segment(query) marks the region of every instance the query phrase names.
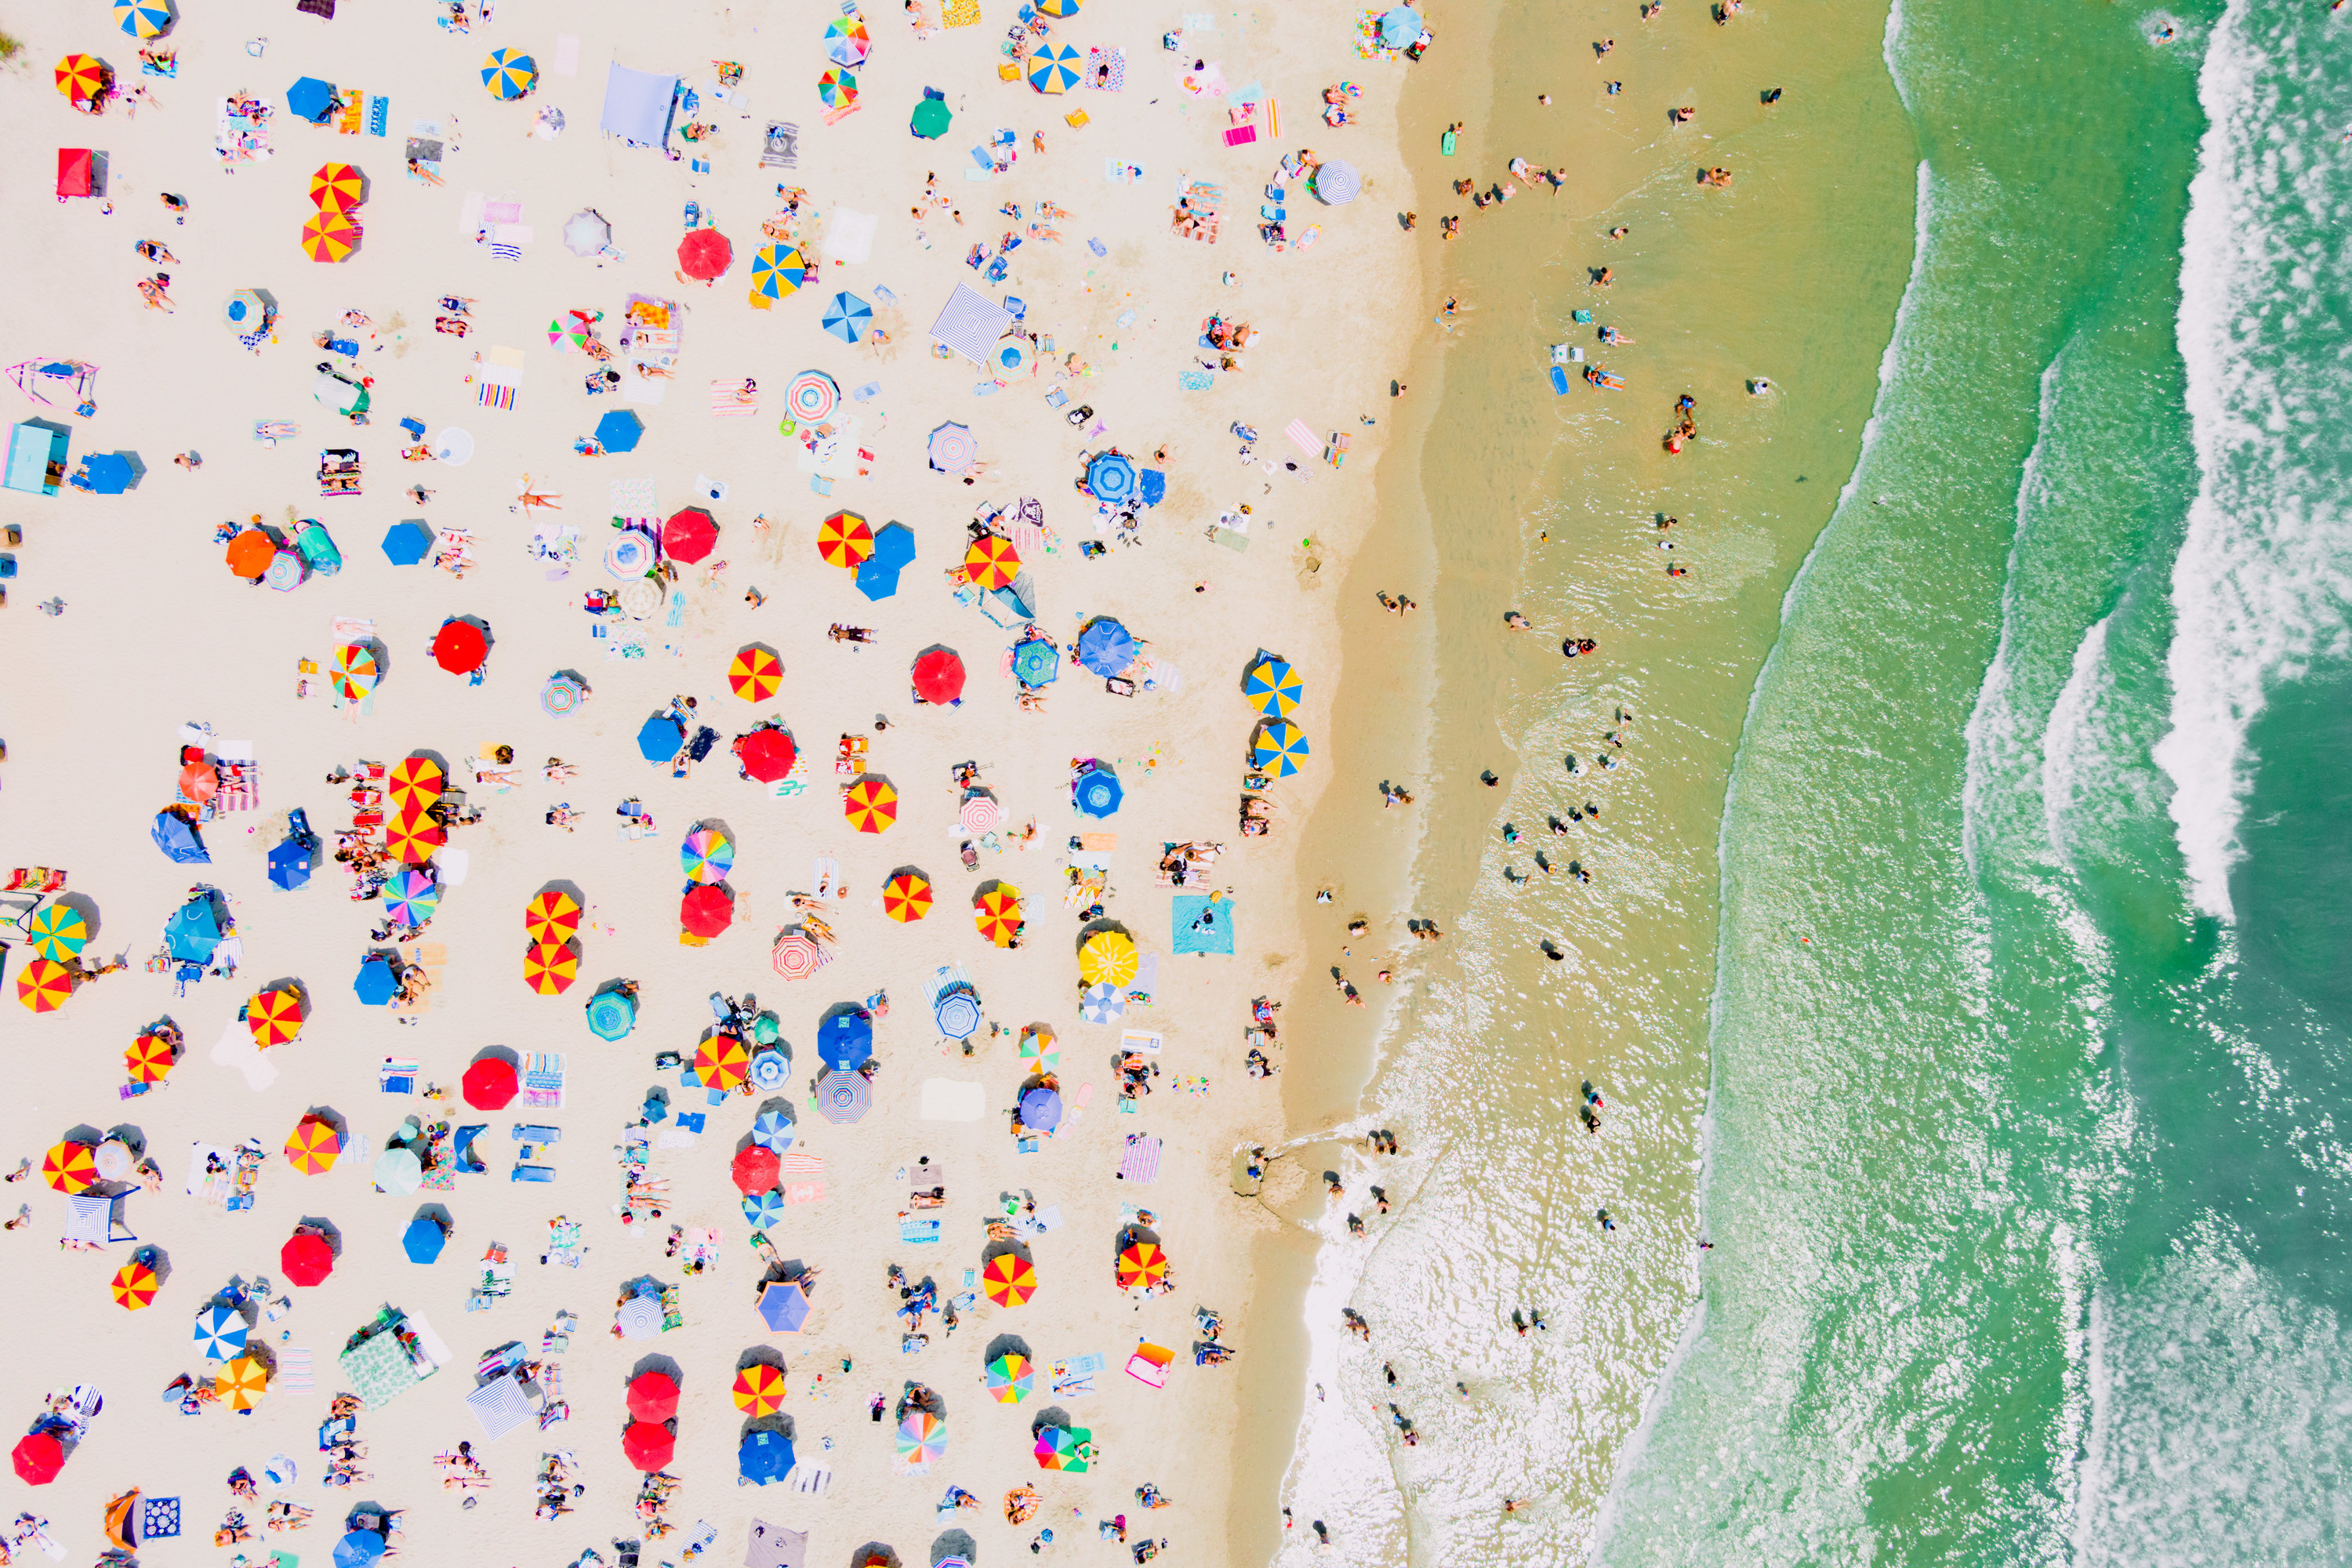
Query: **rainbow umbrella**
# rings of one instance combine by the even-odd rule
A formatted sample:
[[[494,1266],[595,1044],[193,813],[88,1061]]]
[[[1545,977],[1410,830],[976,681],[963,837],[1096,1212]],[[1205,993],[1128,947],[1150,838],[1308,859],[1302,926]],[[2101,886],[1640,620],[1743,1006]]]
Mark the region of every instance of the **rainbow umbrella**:
[[[104,89],[110,68],[95,57],[80,52],[62,57],[55,70],[55,83],[60,92],[77,104],[95,100]]]
[[[855,103],[858,94],[857,79],[849,70],[836,68],[828,69],[820,76],[818,89],[821,101],[829,108],[845,108]]]
[[[1244,674],[1244,695],[1265,718],[1280,720],[1287,717],[1297,706],[1304,686],[1291,665],[1286,660],[1265,655],[1252,664]]]
[[[929,879],[919,872],[908,868],[894,874],[886,884],[883,892],[884,910],[888,917],[902,923],[911,923],[924,919],[933,900],[933,889]]]
[[[927,1412],[917,1411],[908,1415],[898,1428],[896,1442],[900,1462],[910,1468],[922,1468],[944,1457],[947,1446],[944,1423]]]
[[[583,912],[580,904],[567,893],[556,889],[548,889],[534,896],[526,908],[525,922],[527,932],[534,942],[562,942],[569,941],[578,931]]]
[[[290,987],[274,987],[257,994],[247,1004],[246,1022],[257,1047],[266,1047],[292,1041],[302,1028],[304,1009],[301,993]]]
[[[537,76],[535,59],[510,47],[499,47],[487,58],[480,73],[484,85],[496,99],[511,101],[526,96],[535,86]]]
[[[94,1151],[90,1145],[67,1140],[52,1147],[45,1154],[41,1166],[43,1180],[53,1189],[70,1195],[87,1192],[98,1179]]]
[[[169,6],[155,0],[118,0],[113,8],[114,18],[121,30],[130,37],[142,41],[161,37],[172,27],[175,18]]]
[[[1166,1255],[1156,1243],[1139,1241],[1130,1245],[1119,1254],[1116,1269],[1117,1282],[1121,1289],[1131,1289],[1149,1288],[1159,1283],[1166,1275],[1168,1265]]]
[[[394,805],[403,812],[419,812],[439,799],[444,791],[446,781],[442,769],[428,757],[412,754],[394,765],[388,775],[387,793]]]
[[[526,983],[535,994],[545,995],[560,994],[570,987],[577,978],[580,952],[572,942],[533,942],[527,950],[524,963],[524,976]]]
[[[1272,720],[1262,724],[1252,749],[1252,763],[1260,769],[1272,768],[1276,777],[1288,777],[1298,772],[1310,749],[1303,732],[1286,720]]]
[[[844,511],[828,516],[821,525],[817,542],[821,558],[829,565],[854,569],[871,557],[874,552],[873,534],[867,521],[859,514]]]
[[[774,1414],[780,1409],[786,1394],[784,1375],[779,1368],[755,1363],[739,1371],[733,1385],[732,1395],[736,1407],[749,1416],[759,1417]]]
[[[304,254],[316,262],[338,263],[347,259],[357,248],[362,237],[361,226],[355,218],[347,213],[321,210],[304,222],[299,241]]]
[[[690,881],[698,884],[714,884],[724,880],[731,868],[735,856],[735,846],[730,837],[723,830],[714,827],[698,827],[688,833],[682,844],[680,855],[682,869]]]
[[[126,1073],[134,1082],[153,1083],[163,1081],[175,1064],[173,1045],[162,1037],[150,1033],[142,1033],[125,1052]]]
[[[376,687],[380,679],[379,667],[373,650],[362,645],[351,644],[338,647],[330,672],[338,697],[346,701],[357,701],[368,696]]]
[[[289,1135],[284,1148],[285,1156],[298,1173],[307,1175],[321,1174],[331,1169],[341,1151],[341,1139],[331,1124],[316,1116],[305,1116]]]
[[[1024,1304],[1034,1294],[1038,1282],[1034,1268],[1028,1259],[1015,1252],[1005,1252],[988,1260],[982,1270],[982,1289],[988,1299],[998,1305],[1010,1307]]]
[[[1045,1428],[1038,1436],[1033,1452],[1041,1468],[1083,1474],[1089,1469],[1092,1455],[1090,1429],[1055,1426]]]
[[[132,1262],[124,1266],[114,1275],[110,1288],[114,1301],[129,1310],[139,1310],[152,1304],[160,1289],[162,1281],[154,1270],[142,1263]]]
[[[1019,1057],[1025,1068],[1040,1072],[1052,1072],[1059,1067],[1059,1055],[1056,1037],[1051,1028],[1044,1026],[1033,1026],[1023,1029],[1019,1041]]]
[[[754,253],[751,272],[751,297],[754,303],[763,300],[775,300],[797,291],[803,285],[812,270],[803,254],[795,247],[772,244]]]
[[[967,575],[980,588],[992,590],[1010,587],[1017,578],[1021,568],[1021,560],[1011,541],[1000,535],[990,534],[971,543],[962,563]]]
[[[1017,939],[1024,923],[1023,907],[1018,888],[1002,884],[982,892],[974,900],[975,923],[981,934],[999,948],[1010,948]]]
[[[740,1037],[727,1034],[714,1034],[699,1045],[693,1060],[694,1070],[700,1085],[707,1089],[730,1091],[742,1086],[749,1079],[749,1052]]]
[[[1087,937],[1081,945],[1078,956],[1081,979],[1087,984],[1107,984],[1123,987],[1135,980],[1140,962],[1133,941],[1123,932],[1103,929]]]
[[[22,923],[30,946],[43,958],[61,963],[79,954],[91,938],[87,920],[79,910],[68,905],[52,903],[37,910]]]
[[[851,16],[836,20],[828,26],[824,36],[824,47],[829,59],[841,67],[853,67],[864,64],[871,46],[870,37],[861,17]]]
[[[258,1405],[268,1388],[268,1375],[267,1367],[257,1357],[241,1356],[226,1363],[215,1378],[215,1392],[232,1412],[251,1410]]]
[[[440,825],[425,812],[401,813],[386,825],[386,848],[395,858],[407,865],[421,866],[428,862],[434,850],[445,843],[446,836]]]
[[[1000,1404],[1018,1404],[1034,1389],[1035,1369],[1026,1356],[1009,1352],[986,1364],[985,1385]]]
[[[385,916],[394,925],[420,927],[429,922],[436,911],[440,891],[436,877],[422,863],[413,863],[392,877],[384,890]]]
[[[730,665],[727,678],[730,690],[743,700],[756,704],[772,700],[780,689],[782,668],[780,659],[773,650],[759,644],[751,644],[740,649]]]
[[[360,206],[364,199],[364,177],[361,171],[347,163],[331,162],[316,171],[310,183],[309,195],[315,206],[324,212],[349,213]]]
[[[1029,84],[1041,94],[1060,94],[1080,84],[1079,55],[1072,47],[1048,43],[1037,49],[1030,58],[1026,76]]]
[[[50,959],[36,958],[26,963],[19,973],[17,984],[18,998],[24,1006],[36,1014],[54,1011],[71,996],[79,982],[74,972]]]
[[[898,798],[894,787],[886,780],[873,776],[861,776],[843,794],[845,816],[854,830],[863,833],[878,834],[887,829],[897,819]]]

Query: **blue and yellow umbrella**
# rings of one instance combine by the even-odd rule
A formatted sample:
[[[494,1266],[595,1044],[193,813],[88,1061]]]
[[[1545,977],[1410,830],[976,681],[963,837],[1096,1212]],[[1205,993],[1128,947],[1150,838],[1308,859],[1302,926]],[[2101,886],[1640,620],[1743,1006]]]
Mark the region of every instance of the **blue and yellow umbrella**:
[[[811,269],[803,254],[796,246],[771,245],[757,251],[752,258],[751,276],[751,296],[754,301],[781,299],[797,291],[806,280]]]
[[[113,8],[114,18],[121,31],[136,39],[145,40],[161,37],[173,26],[175,18],[169,5],[162,0],[118,0]]]
[[[1244,695],[1261,714],[1270,719],[1285,719],[1295,710],[1303,694],[1303,684],[1288,661],[1265,655],[1250,667],[1244,676]]]
[[[1276,777],[1287,777],[1298,772],[1310,749],[1305,735],[1293,724],[1284,720],[1272,720],[1262,724],[1253,747],[1252,760],[1260,769],[1271,769]]]
[[[1030,57],[1027,72],[1028,84],[1042,94],[1060,94],[1079,84],[1081,78],[1076,51],[1069,46],[1046,44]]]
[[[492,95],[502,100],[519,100],[530,92],[536,84],[537,69],[533,58],[509,47],[499,47],[488,56],[481,69],[481,79]]]
[[[1076,15],[1081,7],[1081,0],[1037,0],[1036,8],[1040,15],[1059,18],[1063,18]]]

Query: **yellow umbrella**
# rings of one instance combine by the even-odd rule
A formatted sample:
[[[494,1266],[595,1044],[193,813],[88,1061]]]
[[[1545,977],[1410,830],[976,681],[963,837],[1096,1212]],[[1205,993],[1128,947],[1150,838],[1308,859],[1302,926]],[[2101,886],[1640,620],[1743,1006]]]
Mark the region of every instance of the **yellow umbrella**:
[[[402,813],[386,825],[386,848],[394,858],[406,865],[424,865],[430,860],[434,850],[446,841],[442,827],[422,811]]]
[[[549,889],[536,895],[526,907],[526,929],[533,942],[562,942],[569,941],[577,931],[583,911],[579,903],[567,893],[558,889]]]
[[[344,212],[320,211],[302,225],[300,242],[304,254],[315,261],[333,263],[342,261],[356,251],[362,235],[356,219]]]
[[[963,563],[967,576],[981,588],[992,590],[1010,587],[1017,580],[1021,565],[1020,557],[1009,539],[991,533],[969,546]]]
[[[1081,977],[1087,984],[1107,984],[1122,988],[1133,981],[1139,972],[1139,956],[1132,940],[1123,932],[1103,929],[1087,937],[1080,948],[1078,956]]]
[[[215,1392],[232,1412],[240,1412],[256,1408],[268,1389],[268,1373],[263,1363],[255,1357],[242,1356],[226,1363],[216,1377]]]
[[[154,1271],[144,1265],[134,1262],[124,1266],[114,1277],[110,1288],[114,1300],[127,1310],[139,1310],[152,1304],[160,1288],[160,1279]]]
[[[403,815],[420,813],[439,799],[445,789],[446,778],[442,769],[427,756],[410,755],[393,766],[387,780],[387,795]]]
[[[1119,1254],[1116,1269],[1117,1282],[1121,1289],[1134,1289],[1156,1285],[1165,1277],[1169,1262],[1162,1249],[1155,1243],[1138,1241]]]
[[[918,921],[924,918],[933,900],[932,884],[920,873],[910,868],[896,873],[885,885],[883,899],[885,912],[893,920],[904,923]]]
[[[262,991],[247,1004],[247,1023],[257,1045],[264,1048],[293,1040],[303,1025],[303,1002],[299,992],[287,986]]]
[[[323,1173],[332,1168],[341,1152],[341,1141],[332,1125],[317,1117],[305,1116],[289,1136],[284,1150],[286,1157],[299,1173],[307,1175]]]
[[[730,691],[748,702],[758,703],[772,700],[780,689],[782,668],[776,653],[761,645],[752,644],[743,647],[735,658],[727,673]]]
[[[1008,884],[1001,884],[978,895],[974,901],[975,923],[980,932],[995,945],[1009,948],[1018,937],[1024,922],[1023,908],[1019,889]]]
[[[576,978],[580,959],[580,952],[569,942],[535,942],[528,948],[524,963],[524,979],[533,991],[541,995],[560,994],[572,984]]]
[[[46,1154],[41,1168],[42,1179],[54,1189],[70,1195],[87,1192],[97,1180],[94,1152],[89,1144],[68,1141],[52,1147]]]
[[[894,787],[886,780],[872,776],[861,776],[844,794],[845,816],[852,828],[862,833],[879,834],[892,825],[897,817],[898,798]]]
[[[76,53],[63,57],[55,68],[55,80],[58,89],[73,102],[79,103],[95,99],[104,89],[109,70],[103,62],[88,54]]]
[[[315,205],[323,212],[350,213],[362,205],[364,194],[364,177],[361,171],[347,163],[329,163],[314,173],[310,184],[309,194]]]
[[[693,1059],[693,1068],[698,1081],[705,1089],[730,1091],[743,1085],[749,1079],[749,1052],[741,1039],[732,1035],[717,1034],[701,1043]]]
[[[761,1363],[755,1363],[740,1370],[733,1385],[732,1395],[736,1407],[750,1416],[758,1417],[774,1414],[780,1409],[785,1396],[785,1378],[778,1368]]]

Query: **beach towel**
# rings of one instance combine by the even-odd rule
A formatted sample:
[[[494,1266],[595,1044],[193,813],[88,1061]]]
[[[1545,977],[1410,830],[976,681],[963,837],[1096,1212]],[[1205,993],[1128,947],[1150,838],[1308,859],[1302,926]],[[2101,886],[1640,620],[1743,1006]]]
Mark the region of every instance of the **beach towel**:
[[[416,1080],[421,1071],[421,1062],[414,1058],[384,1058],[379,1069],[380,1089],[382,1092],[401,1095],[411,1095],[416,1091]]]
[[[918,1245],[938,1243],[940,1238],[940,1221],[936,1218],[902,1218],[898,1223],[899,1239],[902,1244]]]
[[[1125,50],[1119,47],[1108,49],[1095,47],[1088,50],[1084,80],[1087,86],[1105,90],[1121,91],[1125,86],[1127,62]]]
[[[1118,1179],[1137,1184],[1149,1184],[1155,1183],[1160,1173],[1162,1141],[1151,1135],[1139,1133],[1129,1135],[1118,1173]]]
[[[1189,894],[1174,896],[1171,901],[1171,949],[1179,954],[1234,955],[1235,949],[1234,903],[1232,900]]]
[[[807,1540],[806,1532],[792,1531],[754,1519],[751,1524],[744,1562],[745,1568],[804,1568]],[[822,1489],[821,1483],[814,1487],[800,1487],[795,1489],[811,1491]]]
[[[710,409],[713,416],[722,417],[757,416],[760,402],[756,380],[746,378],[740,380],[715,380],[710,383]]]
[[[1139,1342],[1129,1359],[1126,1368],[1128,1375],[1154,1388],[1165,1388],[1169,1367],[1173,1359],[1173,1351],[1145,1342]]]
[[[1057,1399],[1083,1397],[1097,1393],[1093,1380],[1107,1368],[1107,1358],[1099,1354],[1088,1354],[1050,1362],[1051,1394]]]
[[[518,348],[495,347],[477,362],[474,372],[478,403],[484,407],[511,411],[523,373],[523,351]]]
[[[181,1500],[177,1498],[142,1498],[139,1534],[142,1542],[176,1537],[181,1533]]]
[[[1285,435],[1306,454],[1311,457],[1320,456],[1323,445],[1302,419],[1294,419],[1285,429]]]
[[[523,1058],[522,1089],[518,1104],[535,1109],[562,1109],[564,1104],[565,1058],[562,1053],[532,1053]]]

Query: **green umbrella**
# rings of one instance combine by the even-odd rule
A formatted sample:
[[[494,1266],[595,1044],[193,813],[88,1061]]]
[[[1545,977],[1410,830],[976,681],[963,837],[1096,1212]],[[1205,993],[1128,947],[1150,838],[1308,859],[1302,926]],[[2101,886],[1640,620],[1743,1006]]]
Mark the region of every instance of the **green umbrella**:
[[[917,105],[911,116],[910,128],[915,136],[926,139],[937,139],[946,132],[951,122],[951,115],[946,104],[939,100],[926,99]]]

